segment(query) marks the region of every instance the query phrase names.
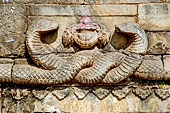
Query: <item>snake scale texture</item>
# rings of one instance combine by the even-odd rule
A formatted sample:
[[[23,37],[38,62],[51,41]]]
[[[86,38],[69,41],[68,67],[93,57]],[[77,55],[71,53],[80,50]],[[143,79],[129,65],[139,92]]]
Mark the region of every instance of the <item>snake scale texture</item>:
[[[126,79],[130,76],[135,76],[139,78],[153,80],[159,80],[165,78],[165,74],[163,68],[156,66],[160,62],[154,62],[150,60],[144,59],[148,45],[147,37],[143,29],[141,29],[139,25],[135,23],[128,23],[120,24],[115,26],[115,32],[119,32],[133,39],[133,41],[127,48],[121,52],[109,52],[103,53],[99,48],[105,46],[109,42],[110,34],[108,30],[102,24],[92,23],[74,24],[70,26],[64,31],[62,39],[62,43],[64,47],[69,48],[76,44],[82,49],[74,53],[63,53],[63,56],[53,51],[56,50],[47,44],[42,43],[41,38],[43,38],[43,35],[59,29],[58,24],[52,21],[48,20],[39,20],[34,24],[30,26],[27,32],[26,46],[29,54],[32,60],[37,66],[25,65],[14,65],[11,78],[8,80],[18,84],[58,84],[63,83],[76,82],[84,84],[113,84],[118,83]],[[9,81],[4,79],[0,79],[0,83],[1,82]],[[82,31],[85,29],[88,33]],[[58,46],[56,49],[60,47]]]

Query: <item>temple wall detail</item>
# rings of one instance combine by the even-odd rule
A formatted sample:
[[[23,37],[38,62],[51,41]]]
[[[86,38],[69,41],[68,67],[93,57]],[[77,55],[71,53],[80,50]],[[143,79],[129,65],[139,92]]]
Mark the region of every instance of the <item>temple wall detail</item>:
[[[170,0],[35,0],[1,0],[0,3],[0,83],[0,113],[21,113],[44,112],[71,113],[102,113],[125,112],[170,112],[170,30]]]

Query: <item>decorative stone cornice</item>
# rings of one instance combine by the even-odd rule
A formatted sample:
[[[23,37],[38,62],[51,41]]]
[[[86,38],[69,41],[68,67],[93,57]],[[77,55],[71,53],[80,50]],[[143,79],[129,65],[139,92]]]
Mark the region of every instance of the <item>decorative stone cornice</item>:
[[[33,95],[33,97],[31,97],[42,101],[46,96],[50,93],[60,101],[65,99],[71,94],[75,95],[75,96],[78,100],[82,100],[86,98],[87,95],[92,94],[98,98],[100,100],[102,100],[108,96],[111,95],[119,100],[125,99],[127,96],[132,94],[136,96],[142,100],[146,100],[148,98],[152,95],[154,95],[161,99],[161,100],[165,100],[169,98],[170,96],[170,85],[168,84],[164,85],[160,84],[144,85],[142,84],[134,85],[135,84],[131,85],[107,86],[63,86],[47,87],[44,89],[34,89],[30,87],[26,88],[14,88],[6,86],[4,86],[5,89],[5,87],[9,90],[4,90],[3,89],[4,95],[6,91],[10,92],[11,97],[17,101],[19,101],[25,98],[27,98],[28,95]]]

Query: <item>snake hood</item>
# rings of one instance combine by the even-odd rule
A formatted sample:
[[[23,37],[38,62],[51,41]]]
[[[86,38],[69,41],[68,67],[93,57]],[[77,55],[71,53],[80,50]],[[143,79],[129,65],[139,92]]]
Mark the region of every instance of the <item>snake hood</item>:
[[[127,36],[130,36],[128,37],[133,38],[133,42],[129,45],[130,46],[125,49],[128,51],[134,53],[141,54],[145,54],[147,50],[148,44],[147,36],[146,35],[144,30],[136,23],[131,22],[129,23],[125,23],[116,25],[115,27],[115,31]]]

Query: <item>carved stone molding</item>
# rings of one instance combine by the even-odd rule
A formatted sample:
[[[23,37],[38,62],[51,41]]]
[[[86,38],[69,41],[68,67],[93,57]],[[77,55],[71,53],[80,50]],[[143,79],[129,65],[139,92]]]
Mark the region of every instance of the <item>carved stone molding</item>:
[[[127,96],[133,94],[142,100],[146,100],[148,98],[152,95],[154,95],[163,100],[165,100],[169,98],[170,96],[170,88],[169,84],[166,86],[161,86],[161,84],[153,85],[147,85],[137,84],[139,85],[134,85],[112,86],[70,86],[57,86],[49,89],[48,87],[45,89],[35,89],[31,88],[30,90],[29,86],[27,90],[27,88],[19,88],[15,89],[11,87],[11,88],[6,87],[9,89],[7,90],[2,90],[2,93],[4,96],[5,92],[9,92],[13,99],[17,101],[21,101],[22,99],[26,99],[28,95],[32,95],[31,99],[32,98],[39,99],[37,100],[41,101],[45,98],[50,94],[52,94],[57,100],[61,101],[65,99],[71,95],[74,95],[78,100],[82,100],[86,98],[87,95],[93,94],[97,98],[100,100],[102,100],[111,95],[119,100],[125,99]]]
[[[105,85],[99,86],[80,86],[75,84],[75,86],[56,86],[50,87],[52,86],[44,87],[37,86],[35,88],[30,85],[25,86],[23,85],[10,84],[8,85],[3,84],[1,90],[2,113],[11,112],[20,112],[40,112],[44,111],[48,112],[52,110],[53,112],[57,110],[66,111],[72,111],[76,112],[77,109],[83,109],[80,107],[84,107],[88,106],[88,109],[94,109],[96,105],[103,108],[98,107],[99,110],[106,108],[114,107],[115,111],[121,108],[121,111],[126,111],[128,107],[128,109],[136,109],[140,111],[145,111],[144,108],[151,110],[159,111],[159,107],[163,105],[163,109],[167,111],[169,110],[170,84],[164,83],[166,86],[161,83],[153,84],[143,84],[144,82],[140,84],[132,83],[127,85],[103,86]]]

